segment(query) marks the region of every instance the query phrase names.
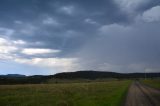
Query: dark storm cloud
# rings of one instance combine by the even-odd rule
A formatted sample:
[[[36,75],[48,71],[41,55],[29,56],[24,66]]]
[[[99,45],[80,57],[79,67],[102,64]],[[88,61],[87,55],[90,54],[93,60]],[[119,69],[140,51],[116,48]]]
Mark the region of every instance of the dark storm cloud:
[[[154,70],[154,71],[160,69],[157,64],[160,63],[159,59],[160,59],[159,55],[160,51],[159,47],[160,33],[158,28],[160,27],[159,21],[154,23],[154,18],[157,20],[158,15],[153,17],[153,22],[145,22],[148,20],[148,16],[143,16],[144,12],[145,12],[159,5],[160,5],[160,0],[133,0],[135,1],[127,0],[66,0],[13,0],[1,0],[0,3],[0,37],[15,41],[18,40],[22,40],[26,42],[26,44],[19,47],[20,49],[27,48],[37,48],[54,49],[62,51],[56,54],[39,55],[29,56],[20,52],[14,53],[17,55],[28,59],[37,57],[46,58],[50,58],[55,57],[62,58],[66,57],[71,58],[79,58],[79,68],[75,68],[74,70],[83,69],[91,69],[104,70],[119,71],[123,72],[132,71]],[[153,15],[150,12],[149,15]]]
[[[84,1],[76,0],[77,1],[72,0],[68,0],[68,3],[64,0],[59,1],[53,0],[41,1],[43,0],[28,0],[24,2],[20,0],[12,1],[7,0],[2,0],[0,8],[2,17],[1,18],[1,23],[3,27],[8,27],[17,31],[14,35],[10,36],[14,39],[23,39],[29,41],[35,42],[36,41],[44,42],[50,49],[50,47],[57,48],[61,48],[61,46],[65,46],[63,48],[73,49],[76,48],[85,42],[90,38],[95,36],[95,30],[92,29],[97,29],[98,25],[107,24],[118,22],[127,22],[127,16],[123,13],[121,13],[114,3],[113,1],[109,0],[93,1],[89,0]],[[44,25],[42,21],[48,18],[54,18],[57,23],[62,25],[57,26],[51,25]],[[87,18],[91,19],[97,23],[97,25],[90,24],[85,22]],[[16,21],[22,21],[22,23],[18,25],[14,23]],[[75,32],[71,35],[67,34],[68,32],[73,30]],[[62,8],[66,8],[66,10],[62,11],[59,10]],[[68,10],[72,12],[70,14],[66,14]],[[69,10],[69,9],[73,9],[74,10]]]

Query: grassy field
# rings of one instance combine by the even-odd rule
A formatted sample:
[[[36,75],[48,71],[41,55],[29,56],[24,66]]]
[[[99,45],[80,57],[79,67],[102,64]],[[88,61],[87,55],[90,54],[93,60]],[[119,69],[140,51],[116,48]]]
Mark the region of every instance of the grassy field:
[[[3,106],[119,106],[122,102],[125,96],[128,86],[129,85],[131,81],[111,81],[107,82],[99,82],[83,83],[79,83],[59,84],[49,84],[29,85],[0,85],[0,105]]]
[[[142,80],[143,83],[148,85],[152,87],[160,89],[160,79],[145,79],[147,80]]]

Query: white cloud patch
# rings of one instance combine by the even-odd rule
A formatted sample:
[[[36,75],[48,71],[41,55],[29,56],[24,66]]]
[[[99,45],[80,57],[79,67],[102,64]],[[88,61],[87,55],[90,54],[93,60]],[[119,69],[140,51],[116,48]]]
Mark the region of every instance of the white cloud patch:
[[[14,44],[19,45],[23,45],[27,44],[25,41],[21,40],[17,40],[13,41]]]
[[[32,48],[26,48],[22,50],[22,53],[28,55],[33,55],[42,54],[55,53],[59,53],[61,51],[59,50],[50,49],[46,49]]]
[[[9,42],[5,39],[4,38],[0,38],[0,45],[8,45]]]
[[[89,18],[88,18],[84,20],[86,21],[84,22],[91,24],[99,24],[97,22]]]
[[[0,53],[4,53],[5,54],[13,52],[19,49],[13,46],[0,45]]]
[[[142,14],[142,19],[147,22],[156,22],[160,21],[160,6],[157,6],[153,7],[150,9],[146,11]]]
[[[60,7],[58,11],[66,14],[71,15],[74,13],[75,7],[71,5],[67,6],[64,6]]]
[[[6,60],[15,58],[19,55],[16,54],[20,53],[20,52],[23,47],[23,46],[27,44],[28,43],[22,40],[12,40],[5,38],[0,37],[0,59]]]
[[[74,58],[36,58],[28,59],[18,58],[14,60],[19,63],[31,65],[35,66],[48,68],[53,70],[60,71],[71,71],[76,67],[77,67],[76,61],[77,63],[78,59]]]
[[[8,54],[17,50],[19,49],[11,44],[13,43],[11,43],[5,39],[4,38],[0,38],[0,54]]]
[[[14,44],[13,42],[4,38],[0,38],[0,60],[7,60],[5,59],[9,60],[7,59],[13,59],[13,58],[15,54],[13,54],[17,51],[18,51],[19,48],[15,45]]]
[[[42,21],[44,23],[42,24],[48,25],[59,26],[60,25],[57,20],[54,19],[50,17],[48,17]]]
[[[22,53],[28,55],[37,55],[38,57],[39,53],[41,55],[46,54],[53,53],[53,54],[61,52],[60,50],[51,49],[33,48],[22,48],[19,46],[28,43],[22,40],[11,40],[3,38],[0,38],[0,60],[2,61],[6,60],[11,61],[18,63],[24,64],[32,66],[45,68],[51,71],[51,74],[54,71],[58,72],[65,71],[72,71],[76,68],[78,67],[78,59],[76,58],[61,58],[51,57],[43,58],[39,57],[35,58],[31,57],[32,58],[27,58],[24,56],[20,56],[19,53]]]
[[[24,22],[17,20],[15,20],[14,23],[17,24],[22,24]]]

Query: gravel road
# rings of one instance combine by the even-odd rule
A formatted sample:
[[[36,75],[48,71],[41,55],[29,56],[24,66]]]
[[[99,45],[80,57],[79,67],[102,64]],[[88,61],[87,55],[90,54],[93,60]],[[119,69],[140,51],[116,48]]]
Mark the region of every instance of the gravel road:
[[[160,90],[155,89],[140,83],[141,82],[136,81],[134,82],[133,82],[129,89],[128,94],[126,100],[125,106],[160,106]]]

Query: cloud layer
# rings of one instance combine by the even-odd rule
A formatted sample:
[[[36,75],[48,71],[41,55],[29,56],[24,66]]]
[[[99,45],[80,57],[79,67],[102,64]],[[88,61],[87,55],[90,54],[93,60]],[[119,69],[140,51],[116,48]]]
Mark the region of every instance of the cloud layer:
[[[64,0],[59,1],[55,0],[30,0],[22,1],[18,0],[10,1],[2,0],[0,6],[1,19],[0,20],[0,62],[2,63],[0,73],[4,74],[9,73],[23,73],[31,75],[34,74],[52,74],[65,71],[90,70],[90,69],[99,70],[121,72],[156,72],[160,70],[159,63],[160,65],[160,42],[159,30],[160,24],[160,0],[133,0],[135,1],[127,0],[84,0],[86,1],[78,0],[68,0],[67,2]],[[13,67],[6,66],[11,63]]]

